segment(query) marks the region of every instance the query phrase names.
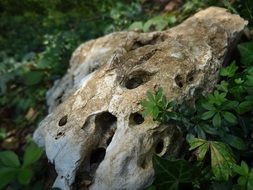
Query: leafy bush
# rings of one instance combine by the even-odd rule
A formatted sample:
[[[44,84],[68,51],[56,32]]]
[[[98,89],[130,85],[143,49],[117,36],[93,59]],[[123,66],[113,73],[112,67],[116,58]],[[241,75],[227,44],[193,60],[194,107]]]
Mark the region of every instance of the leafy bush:
[[[253,169],[249,169],[250,161],[251,158],[250,153],[253,146],[253,142],[251,137],[253,130],[253,121],[252,117],[253,109],[253,59],[251,59],[253,54],[253,42],[249,42],[238,45],[241,56],[238,67],[235,61],[220,71],[221,81],[216,87],[215,91],[206,97],[200,97],[193,106],[186,102],[179,104],[176,101],[168,102],[160,89],[154,94],[147,92],[147,99],[142,102],[144,109],[143,116],[151,115],[154,120],[169,124],[176,124],[184,133],[189,144],[189,151],[196,156],[196,161],[191,163],[200,167],[194,171],[190,168],[185,167],[183,172],[195,174],[199,170],[206,171],[206,175],[211,175],[206,179],[199,175],[196,179],[188,178],[188,181],[180,180],[181,176],[174,177],[180,173],[172,168],[169,172],[164,171],[161,176],[161,170],[172,167],[179,168],[183,165],[186,165],[187,158],[184,160],[179,160],[171,165],[172,159],[165,160],[155,157],[154,164],[157,176],[153,188],[160,189],[184,189],[178,187],[184,183],[192,184],[190,188],[200,189],[204,188],[206,184],[209,184],[209,189],[215,188],[219,184],[225,186],[228,190],[232,183],[234,189],[252,189],[252,173]],[[237,184],[235,183],[236,173],[240,175]],[[235,164],[241,161],[241,166]],[[186,178],[187,174],[181,174]]]
[[[12,151],[1,151],[0,154],[0,180],[1,178],[0,185],[0,189],[3,189],[8,183],[18,181],[20,185],[25,185],[29,184],[31,180],[33,175],[32,164],[33,164],[38,161],[38,160],[41,156],[43,152],[42,149],[38,148],[34,143],[30,143],[26,148],[24,153],[22,165],[17,155]]]

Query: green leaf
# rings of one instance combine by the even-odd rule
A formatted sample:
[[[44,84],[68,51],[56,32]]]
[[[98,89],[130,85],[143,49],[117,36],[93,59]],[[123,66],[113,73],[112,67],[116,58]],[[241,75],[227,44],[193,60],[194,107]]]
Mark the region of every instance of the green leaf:
[[[189,145],[190,143],[190,149],[188,150],[192,150],[198,148],[197,151],[197,159],[200,161],[202,161],[205,157],[206,154],[209,149],[209,143],[205,140],[197,138],[190,138],[188,141]]]
[[[153,162],[156,176],[154,183],[156,187],[157,190],[162,190],[167,189],[174,190],[178,190],[179,184],[183,183],[191,183],[198,173],[198,171],[196,167],[184,160],[169,160],[163,159],[158,156],[155,155],[153,158]]]
[[[242,161],[240,166],[236,165],[234,165],[234,171],[239,174],[243,176],[248,176],[249,170],[249,168],[247,164],[243,161]]]
[[[158,118],[159,112],[160,112],[158,107],[154,106],[156,107],[153,107],[152,114],[153,118],[156,119]]]
[[[232,135],[225,135],[223,138],[224,142],[225,142],[231,146],[239,150],[246,150],[247,148],[247,147],[243,140],[240,138],[236,136]]]
[[[205,143],[200,146],[198,148],[197,155],[198,153],[197,157],[199,161],[201,161],[205,158],[206,154],[209,149],[209,144],[207,143]]]
[[[168,22],[165,17],[161,16],[157,16],[155,17],[154,17],[150,19],[144,24],[143,28],[144,32],[146,32],[154,30],[154,29],[160,31],[164,29],[168,26]]]
[[[208,112],[204,112],[201,116],[201,119],[206,120],[207,120],[211,118],[215,115],[216,112],[214,111],[206,111]]]
[[[197,138],[190,138],[189,137],[188,142],[190,145],[190,149],[188,150],[192,150],[206,143],[206,140],[201,139]]]
[[[17,155],[14,152],[10,151],[3,151],[1,152],[0,153],[0,164],[1,162],[4,166],[17,167],[15,168],[20,167],[20,162]]]
[[[216,108],[211,104],[207,102],[204,102],[200,105],[207,110],[212,111],[214,111]]]
[[[25,150],[24,158],[23,167],[25,167],[29,166],[37,161],[41,156],[43,152],[44,151],[35,144],[36,143],[32,143],[30,144],[29,144]]]
[[[239,43],[238,47],[241,57],[240,62],[241,60],[241,63],[247,66],[250,66],[253,62],[253,43],[251,42],[248,42],[240,44]]]
[[[32,177],[32,173],[31,169],[25,168],[23,168],[19,170],[18,177],[18,182],[21,184],[25,185],[30,183]]]
[[[221,69],[220,74],[221,76],[232,77],[234,76],[236,71],[237,71],[238,67],[236,65],[234,60],[231,65],[230,63],[230,65],[226,67]]]
[[[157,92],[156,93],[155,98],[155,102],[158,102],[162,100],[163,94],[162,88],[159,88]]]
[[[249,101],[248,100],[241,102],[237,108],[236,111],[240,114],[244,114],[245,113],[253,110],[253,101]]]
[[[212,120],[213,126],[216,127],[220,127],[221,125],[221,118],[219,113],[216,113]]]
[[[15,180],[16,176],[18,170],[16,168],[8,167],[0,167],[0,189],[2,189],[9,183]]]
[[[253,85],[253,76],[249,75],[247,75],[246,78],[245,84],[248,86],[252,87]]]
[[[237,119],[235,115],[230,112],[224,111],[226,112],[222,112],[222,114],[225,119],[226,120],[230,123],[232,124],[236,124],[237,123]]]
[[[41,71],[31,71],[29,72],[24,75],[23,74],[24,79],[24,83],[27,85],[33,85],[37,84],[41,82],[44,76],[44,73]]]
[[[217,129],[213,127],[211,127],[208,125],[201,125],[201,128],[207,133],[213,135],[217,135],[218,133]]]
[[[247,180],[248,182],[247,177],[244,176],[240,176],[238,179],[238,183],[240,186],[245,188],[246,186],[247,188]]]
[[[244,83],[244,80],[240,79],[242,78],[238,78],[234,80],[236,84],[240,85]]]
[[[222,91],[226,93],[228,92],[228,87],[229,83],[228,82],[223,80],[224,81],[219,82],[221,83],[216,85],[217,90]]]
[[[213,173],[217,180],[222,180],[227,181],[230,175],[231,177],[233,170],[232,169],[235,162],[234,156],[232,150],[225,144],[221,142],[212,141],[210,142],[211,156],[211,165]]]
[[[153,102],[155,102],[155,97],[149,90],[147,93],[148,101]]]
[[[235,101],[228,101],[222,105],[222,110],[229,110],[234,109],[238,106],[239,102]]]
[[[209,94],[208,97],[208,102],[211,104],[215,104],[219,106],[228,100],[226,98],[226,93],[219,93],[216,89],[213,94]]]
[[[129,26],[129,30],[138,30],[143,31],[143,22],[139,21],[135,22],[134,22]]]

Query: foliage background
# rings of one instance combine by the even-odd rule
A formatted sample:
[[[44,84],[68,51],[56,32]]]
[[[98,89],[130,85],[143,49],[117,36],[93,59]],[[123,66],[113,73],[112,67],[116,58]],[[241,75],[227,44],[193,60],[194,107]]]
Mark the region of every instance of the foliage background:
[[[47,114],[47,110],[45,100],[46,91],[50,88],[55,80],[60,78],[66,71],[71,54],[78,45],[90,39],[95,38],[114,31],[135,29],[146,32],[154,30],[163,30],[179,23],[200,9],[213,5],[225,7],[234,12],[249,20],[249,28],[251,28],[253,23],[253,5],[251,0],[242,1],[238,0],[155,0],[92,0],[88,1],[78,0],[0,0],[0,151],[11,150],[22,160],[26,150],[30,143],[31,135],[40,120]],[[12,179],[10,187],[13,189],[39,189],[50,186],[51,181],[47,178],[38,180],[40,175],[53,169],[49,166],[42,169],[41,165],[47,164],[46,159],[42,159],[32,166],[34,172],[29,183],[21,184],[16,179]],[[175,7],[168,3],[175,2]]]

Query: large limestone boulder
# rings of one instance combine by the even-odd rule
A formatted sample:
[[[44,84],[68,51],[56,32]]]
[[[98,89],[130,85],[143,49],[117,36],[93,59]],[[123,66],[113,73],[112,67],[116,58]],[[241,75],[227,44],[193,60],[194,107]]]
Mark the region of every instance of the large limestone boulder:
[[[179,127],[162,125],[149,118],[142,118],[140,113],[142,109],[140,103],[146,96],[147,91],[155,91],[158,87],[162,87],[168,99],[187,100],[192,101],[200,94],[206,94],[212,90],[218,79],[218,71],[226,61],[230,52],[247,23],[241,17],[228,13],[225,9],[212,7],[194,15],[178,26],[162,32],[143,33],[131,32],[123,32],[113,33],[101,38],[84,43],[73,53],[68,72],[48,93],[49,114],[40,124],[34,135],[34,139],[40,146],[44,147],[48,158],[55,166],[58,175],[53,186],[66,190],[71,189],[76,178],[83,183],[83,187],[92,190],[116,190],[125,189],[130,190],[143,189],[152,183],[154,173],[152,165],[152,155],[155,153],[161,156],[166,155],[178,155],[183,141]]]

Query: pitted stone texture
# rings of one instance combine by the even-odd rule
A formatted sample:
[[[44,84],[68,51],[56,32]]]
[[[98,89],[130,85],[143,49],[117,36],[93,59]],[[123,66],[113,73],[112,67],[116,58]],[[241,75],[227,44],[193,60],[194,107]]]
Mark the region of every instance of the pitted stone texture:
[[[225,9],[212,7],[196,14],[178,26],[163,32],[142,33],[132,32],[118,32],[82,44],[73,54],[68,72],[48,93],[49,114],[40,124],[34,135],[34,139],[40,146],[45,147],[46,153],[49,159],[55,166],[58,176],[53,186],[66,190],[71,188],[78,170],[79,179],[81,175],[88,174],[93,179],[89,189],[96,190],[143,189],[152,182],[154,173],[152,165],[152,156],[154,152],[160,155],[178,155],[183,139],[178,128],[174,126],[165,126],[155,122],[150,118],[143,119],[139,114],[142,108],[139,103],[146,97],[146,91],[153,91],[161,86],[169,100],[185,100],[193,101],[200,94],[211,92],[218,79],[218,71],[226,61],[230,52],[247,23],[241,17],[228,13]]]

